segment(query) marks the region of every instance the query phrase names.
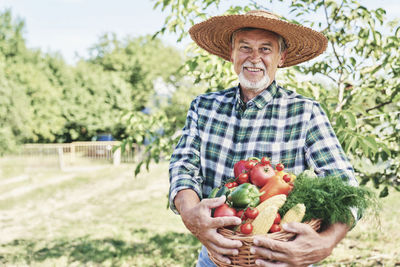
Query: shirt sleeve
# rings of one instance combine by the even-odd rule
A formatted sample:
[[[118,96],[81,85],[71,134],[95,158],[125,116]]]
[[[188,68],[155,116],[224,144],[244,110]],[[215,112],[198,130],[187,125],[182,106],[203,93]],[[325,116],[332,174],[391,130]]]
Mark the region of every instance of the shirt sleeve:
[[[349,184],[353,186],[358,186],[358,182],[354,175],[354,171],[342,148],[326,115],[319,104],[314,103],[306,137],[305,149],[305,153],[308,164],[314,169],[319,176],[338,176],[348,181]],[[351,229],[355,226],[357,222],[362,216],[357,209],[351,207],[350,211],[355,219]]]
[[[318,103],[314,103],[313,106],[306,136],[305,147],[305,153],[307,162],[316,172],[320,176],[339,176],[347,181],[352,185],[357,186],[358,184],[354,174],[354,171],[341,146],[326,115]]]
[[[201,188],[203,181],[202,177],[199,175],[200,171],[200,141],[199,132],[197,126],[198,115],[197,112],[197,103],[198,99],[196,99],[192,102],[188,112],[185,125],[182,131],[182,135],[171,157],[169,169],[170,180],[169,199],[170,208],[174,212],[178,214],[178,212],[174,204],[174,199],[178,192],[184,189],[191,189],[196,192],[200,199],[202,199],[202,192]]]

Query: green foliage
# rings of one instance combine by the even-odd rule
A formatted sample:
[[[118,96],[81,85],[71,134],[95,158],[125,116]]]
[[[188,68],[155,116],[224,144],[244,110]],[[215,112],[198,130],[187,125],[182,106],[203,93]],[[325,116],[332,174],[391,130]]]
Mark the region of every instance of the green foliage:
[[[340,2],[321,0],[316,1],[304,0],[289,1],[283,0],[271,0],[267,2],[283,5],[290,11],[288,21],[311,27],[324,33],[328,39],[328,49],[324,54],[309,62],[296,66],[280,70],[277,76],[277,81],[287,88],[319,101],[330,119],[341,144],[356,170],[356,174],[364,185],[371,181],[377,189],[383,186],[383,196],[387,185],[400,190],[400,150],[399,146],[400,94],[400,64],[399,57],[392,56],[400,53],[400,26],[399,21],[388,21],[385,17],[386,12],[382,7],[372,11],[354,0],[344,0]],[[268,9],[253,1],[242,1],[239,6],[230,5],[224,7],[219,1],[204,0],[200,1],[188,0],[183,2],[156,0],[155,8],[159,7],[169,13],[162,28],[159,33],[174,32],[179,36],[178,41],[187,36],[190,26],[215,14],[217,8],[218,14],[231,13],[242,13],[253,8]],[[182,70],[194,77],[194,81],[211,91],[229,87],[235,80],[230,64],[212,55],[208,54],[193,45],[187,51],[188,59]]]
[[[293,190],[289,195],[286,202],[279,211],[282,216],[291,208],[300,202],[306,205],[306,213],[302,221],[309,221],[312,219],[321,219],[323,223],[329,225],[339,222],[344,223],[351,227],[354,222],[354,218],[349,208],[356,208],[361,215],[369,208],[373,209],[376,214],[377,210],[377,200],[374,193],[370,190],[364,187],[355,187],[348,184],[339,177],[325,177],[321,179],[300,175],[295,181]]]
[[[126,137],[126,126],[118,119],[127,112],[137,113],[147,107],[158,108],[166,96],[156,91],[157,87],[156,83],[173,87],[180,77],[177,70],[182,63],[182,56],[175,48],[164,45],[159,39],[148,36],[118,40],[114,34],[105,34],[90,50],[90,57],[86,59],[82,58],[75,66],[70,66],[57,54],[45,54],[40,51],[27,48],[23,37],[24,25],[23,20],[13,18],[10,9],[0,13],[0,154],[14,150],[18,144],[29,142],[69,142],[79,140],[89,140],[98,133],[109,132],[117,139]]]
[[[45,139],[45,140],[54,141],[54,133],[61,131],[64,121],[61,115],[60,104],[60,88],[53,82],[55,78],[50,68],[49,61],[49,57],[41,54],[40,51],[30,50],[25,47],[25,42],[21,33],[25,24],[21,20],[12,21],[11,11],[7,10],[0,15],[0,57],[1,61],[0,66],[0,86],[1,110],[0,119],[1,137],[0,154],[8,150],[13,149],[15,145],[21,142],[26,141],[36,142]],[[58,56],[54,56],[55,61]]]
[[[126,130],[128,137],[123,140],[120,146],[122,154],[125,149],[132,147],[132,144],[137,143],[146,145],[144,153],[146,156],[136,167],[135,172],[135,176],[140,172],[143,165],[145,165],[147,170],[149,169],[149,165],[152,159],[157,163],[159,163],[161,159],[168,159],[170,155],[164,153],[171,150],[171,142],[173,143],[178,141],[179,135],[175,133],[177,126],[175,117],[168,117],[164,112],[160,111],[152,114],[146,114],[142,112],[138,112],[134,113],[130,112],[124,115],[122,119],[123,124],[128,126]]]

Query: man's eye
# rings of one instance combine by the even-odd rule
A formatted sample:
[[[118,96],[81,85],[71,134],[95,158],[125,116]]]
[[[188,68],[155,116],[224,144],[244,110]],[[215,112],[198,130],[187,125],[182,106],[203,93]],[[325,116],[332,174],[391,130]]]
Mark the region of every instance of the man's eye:
[[[268,52],[272,50],[268,47],[262,47],[261,50],[263,52]]]
[[[242,46],[241,45],[240,50],[246,52],[250,52],[251,50],[251,48],[247,46]]]

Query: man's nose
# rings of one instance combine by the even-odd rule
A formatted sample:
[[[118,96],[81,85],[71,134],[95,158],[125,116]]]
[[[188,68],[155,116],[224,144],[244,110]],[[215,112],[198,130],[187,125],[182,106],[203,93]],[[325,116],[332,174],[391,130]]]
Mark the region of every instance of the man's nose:
[[[250,56],[250,60],[252,63],[256,63],[261,62],[261,56],[258,50],[256,49],[254,49],[251,54]]]

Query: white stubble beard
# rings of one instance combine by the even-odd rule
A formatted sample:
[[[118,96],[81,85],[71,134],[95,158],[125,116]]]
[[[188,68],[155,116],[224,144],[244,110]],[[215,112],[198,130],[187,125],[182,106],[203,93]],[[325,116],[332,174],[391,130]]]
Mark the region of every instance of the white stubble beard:
[[[261,62],[256,64],[251,63],[247,60],[242,66],[241,71],[238,76],[240,84],[242,87],[255,92],[259,92],[266,88],[269,84],[270,83],[270,79],[267,73],[267,71],[266,66],[262,63]],[[243,72],[245,67],[252,67],[259,68],[264,70],[264,75],[261,79],[261,80],[254,82],[248,80],[245,76]]]

